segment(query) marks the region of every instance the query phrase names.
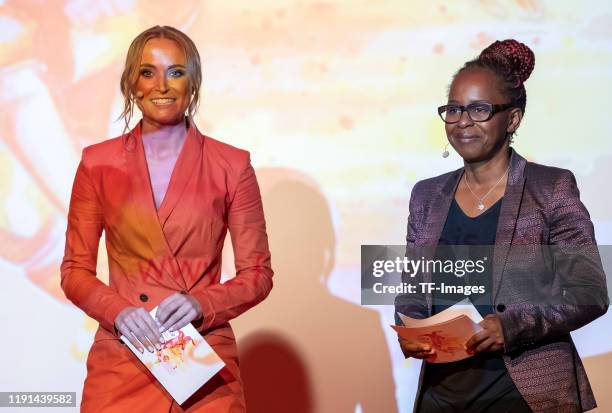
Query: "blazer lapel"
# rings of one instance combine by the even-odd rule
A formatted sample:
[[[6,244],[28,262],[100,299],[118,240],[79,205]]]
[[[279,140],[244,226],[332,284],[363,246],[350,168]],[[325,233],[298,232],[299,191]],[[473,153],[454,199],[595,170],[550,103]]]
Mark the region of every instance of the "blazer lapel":
[[[458,184],[463,174],[463,167],[453,172],[449,177],[439,193],[435,195],[434,200],[431,205],[430,218],[432,225],[426,234],[426,245],[437,246],[438,242],[447,219],[450,207]]]
[[[191,124],[184,142],[180,153],[172,172],[169,184],[165,195],[159,210],[157,214],[162,228],[163,229],[170,215],[177,204],[196,168],[197,163],[201,160],[201,148],[203,138],[197,130],[195,125]]]
[[[139,212],[135,215],[152,251],[152,256],[147,264],[153,267],[157,276],[154,277],[159,283],[169,288],[183,290],[185,286],[181,275],[177,278],[181,273],[177,263],[164,235],[155,206],[141,134],[141,127],[140,123],[126,136],[126,168],[128,172],[131,188],[130,194],[133,204],[139,208]],[[161,276],[164,272],[168,277]]]
[[[463,174],[463,167],[453,172],[448,179],[439,193],[435,197],[431,205],[430,215],[432,224],[426,232],[424,245],[428,246],[425,251],[429,255],[428,259],[433,258],[438,242],[447,219],[450,207],[458,184]],[[426,294],[426,299],[429,313],[431,316],[433,300],[432,294]],[[424,277],[424,281],[428,283],[432,282],[432,272],[425,272]]]
[[[522,198],[525,180],[524,172],[526,160],[512,149],[511,151],[509,174],[506,188],[502,202],[496,233],[496,238],[493,257],[492,292],[492,302],[495,303],[510,248],[513,238]]]

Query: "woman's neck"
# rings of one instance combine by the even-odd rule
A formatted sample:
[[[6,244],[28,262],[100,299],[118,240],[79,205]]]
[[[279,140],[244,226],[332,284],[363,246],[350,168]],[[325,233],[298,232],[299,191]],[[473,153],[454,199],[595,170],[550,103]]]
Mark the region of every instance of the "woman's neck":
[[[508,147],[504,146],[500,151],[491,158],[487,160],[469,163],[470,162],[464,162],[465,174],[468,180],[476,186],[488,186],[498,181],[503,174],[507,171],[509,165],[510,155],[510,151]]]
[[[143,120],[142,131],[142,135],[143,139],[157,140],[161,139],[176,140],[182,140],[185,136],[187,132],[187,126],[185,122],[180,122],[176,124],[172,125],[155,125],[151,124],[145,120]]]
[[[187,133],[187,125],[183,122],[173,125],[163,126],[157,129],[146,131],[144,121],[143,123],[142,142],[149,161],[162,161],[170,158],[175,159],[180,152]]]

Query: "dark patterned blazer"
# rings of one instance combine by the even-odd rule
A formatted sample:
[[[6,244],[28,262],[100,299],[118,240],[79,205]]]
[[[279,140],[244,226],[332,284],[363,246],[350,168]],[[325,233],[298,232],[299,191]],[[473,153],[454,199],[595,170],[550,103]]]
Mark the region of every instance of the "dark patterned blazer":
[[[491,293],[493,307],[502,324],[504,339],[503,360],[514,383],[534,412],[583,412],[597,406],[582,363],[569,333],[605,314],[608,304],[605,276],[597,249],[590,215],[581,201],[574,176],[570,171],[528,162],[511,148],[509,176],[501,207],[494,248]],[[464,168],[419,182],[413,188],[410,201],[407,234],[407,248],[437,245],[446,220],[451,203],[463,172]],[[420,295],[406,294],[396,297],[396,317],[398,312],[417,318],[430,317],[432,309],[432,294]],[[425,362],[422,364],[418,395],[421,390]],[[431,273],[425,273],[423,282],[431,282]]]

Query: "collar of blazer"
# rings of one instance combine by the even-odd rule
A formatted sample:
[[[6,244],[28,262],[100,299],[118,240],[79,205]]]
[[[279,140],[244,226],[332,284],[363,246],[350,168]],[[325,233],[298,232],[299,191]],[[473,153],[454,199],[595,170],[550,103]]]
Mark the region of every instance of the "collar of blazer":
[[[525,178],[525,167],[528,162],[511,147],[510,164],[508,179],[501,207],[496,233],[496,240],[494,249],[492,283],[492,292],[493,302],[495,302],[513,237],[523,193]],[[435,221],[427,238],[432,245],[437,245],[443,229],[458,184],[464,172],[464,167],[450,173],[440,192],[436,196],[432,203],[432,210],[440,212],[439,219]],[[429,309],[431,312],[431,297],[429,294],[427,299]],[[431,283],[431,274],[427,274],[425,281]]]
[[[156,210],[141,134],[141,120],[136,127],[123,136],[126,165],[131,187],[130,194],[135,205],[139,205],[141,209],[136,216],[156,259],[164,259],[163,269],[169,273],[173,288],[187,290],[186,281],[164,233],[163,229],[170,215],[180,199],[202,156],[202,146],[204,142],[204,138],[192,122],[172,172],[169,184],[159,209]],[[176,274],[181,274],[180,280],[176,278]]]

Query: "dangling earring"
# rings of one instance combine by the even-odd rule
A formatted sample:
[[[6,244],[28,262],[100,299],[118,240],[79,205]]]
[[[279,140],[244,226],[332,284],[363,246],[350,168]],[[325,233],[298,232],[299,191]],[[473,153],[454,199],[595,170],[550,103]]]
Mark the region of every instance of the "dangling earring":
[[[448,148],[449,143],[447,143],[444,150],[442,154],[442,157],[445,158],[449,157],[449,152],[447,148]]]
[[[514,140],[514,136],[518,133],[516,131],[509,133],[509,139],[508,137],[509,143],[509,144],[513,144]]]

